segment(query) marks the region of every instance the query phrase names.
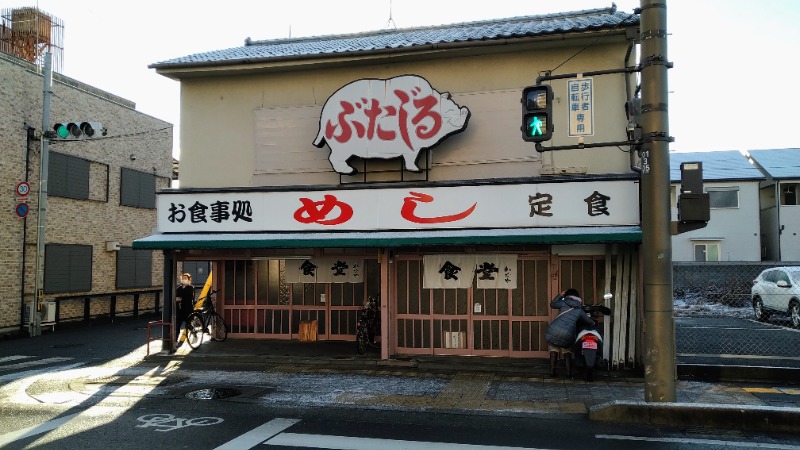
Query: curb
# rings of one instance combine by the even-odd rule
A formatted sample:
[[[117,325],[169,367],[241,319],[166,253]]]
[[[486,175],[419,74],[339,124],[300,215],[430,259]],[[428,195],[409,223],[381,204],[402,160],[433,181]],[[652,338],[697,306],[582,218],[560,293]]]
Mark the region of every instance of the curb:
[[[656,403],[616,401],[589,407],[589,419],[596,422],[667,426],[720,428],[752,431],[800,433],[800,408],[788,408],[748,405],[730,405],[683,403]]]

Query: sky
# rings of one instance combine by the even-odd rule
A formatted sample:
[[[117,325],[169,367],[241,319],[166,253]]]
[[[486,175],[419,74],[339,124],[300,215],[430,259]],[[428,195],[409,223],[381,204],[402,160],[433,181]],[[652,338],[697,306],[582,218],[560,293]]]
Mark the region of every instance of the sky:
[[[373,31],[393,26],[403,28],[608,7],[611,0],[435,0],[293,0],[289,1],[229,0],[222,2],[190,0],[142,0],[121,2],[101,0],[0,0],[0,8],[36,6],[62,20],[65,28],[63,74],[137,103],[137,110],[176,125],[174,156],[179,157],[180,85],[148,68],[148,64],[190,54],[242,46],[247,37],[257,40]],[[800,147],[795,134],[800,89],[792,88],[800,39],[800,0],[668,0],[668,57],[675,67],[669,71],[670,134],[675,137],[672,151],[744,150]],[[637,0],[615,0],[619,11],[630,12],[641,3]]]

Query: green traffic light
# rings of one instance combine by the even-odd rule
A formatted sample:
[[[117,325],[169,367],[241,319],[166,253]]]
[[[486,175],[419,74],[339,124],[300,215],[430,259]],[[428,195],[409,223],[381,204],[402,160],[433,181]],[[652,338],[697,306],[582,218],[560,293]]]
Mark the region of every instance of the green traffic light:
[[[56,128],[56,132],[58,136],[58,137],[63,139],[68,137],[70,134],[69,130],[68,130],[67,126],[63,125],[64,124],[59,124]]]
[[[533,119],[529,125],[530,131],[530,136],[544,135],[542,128],[543,122],[538,116],[534,116]]]

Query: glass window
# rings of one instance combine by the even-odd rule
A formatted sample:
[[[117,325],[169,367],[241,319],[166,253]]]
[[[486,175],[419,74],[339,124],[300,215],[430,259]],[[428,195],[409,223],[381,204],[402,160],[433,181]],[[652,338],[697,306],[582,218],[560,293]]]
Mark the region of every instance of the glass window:
[[[155,199],[156,179],[155,175],[126,168],[121,168],[120,195],[120,204],[124,206],[129,206],[152,209],[155,209]]]
[[[130,247],[122,247],[117,253],[116,280],[117,288],[151,287],[153,285],[152,278],[152,251],[148,250],[135,250]]]
[[[709,202],[711,208],[739,208],[739,190],[737,186],[733,188],[710,188],[705,191],[709,194]]]
[[[55,152],[51,152],[49,156],[48,171],[48,194],[50,195],[75,199],[89,199],[90,164],[88,160]]]
[[[800,204],[798,194],[800,191],[800,184],[796,183],[780,183],[780,197],[781,205],[787,206],[798,205]]]
[[[87,245],[46,244],[45,249],[45,269],[44,290],[48,293],[71,292],[86,292],[91,291],[92,279],[92,245]]]
[[[714,261],[719,261],[720,249],[719,243],[694,243],[694,249],[695,261],[699,262]]]

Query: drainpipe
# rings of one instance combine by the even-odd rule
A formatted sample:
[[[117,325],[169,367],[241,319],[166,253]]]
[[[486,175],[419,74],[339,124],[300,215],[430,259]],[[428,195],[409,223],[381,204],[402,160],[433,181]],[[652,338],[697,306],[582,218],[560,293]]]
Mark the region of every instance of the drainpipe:
[[[22,219],[22,246],[21,259],[20,298],[20,332],[24,331],[25,326],[24,322],[25,306],[25,289],[26,273],[25,269],[26,259],[27,221],[27,217]],[[31,144],[35,139],[34,134],[35,128],[27,124],[23,125],[26,130],[26,145],[25,160],[24,181],[28,183],[29,179],[30,150]]]
[[[776,209],[777,235],[776,233],[777,245],[777,261],[782,261],[782,245],[781,240],[783,229],[781,225],[781,216],[780,185],[779,181],[775,180],[775,187]]]

